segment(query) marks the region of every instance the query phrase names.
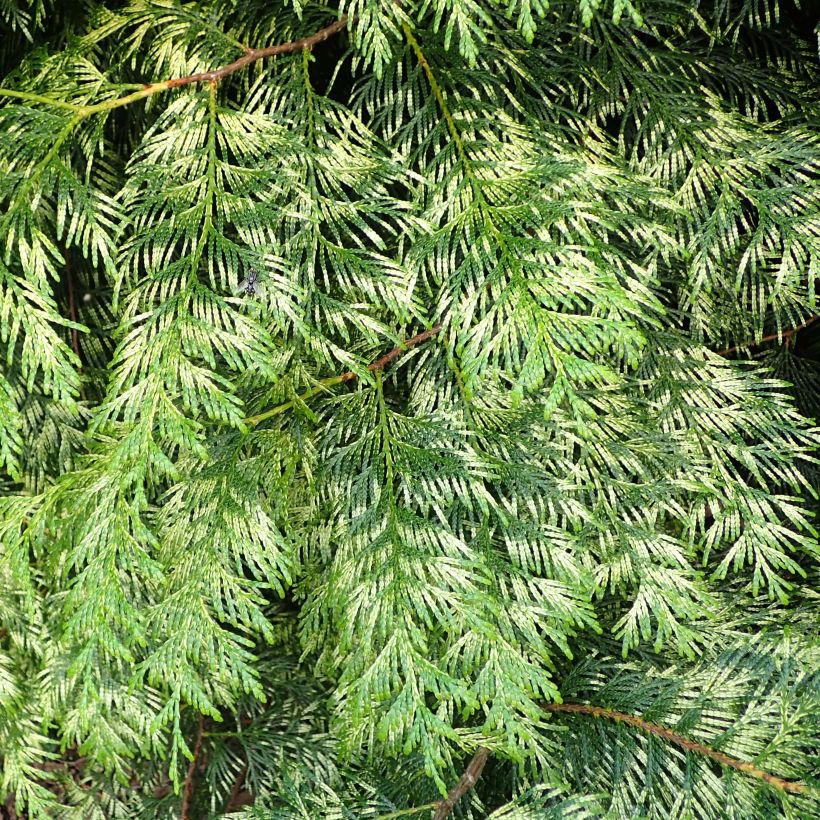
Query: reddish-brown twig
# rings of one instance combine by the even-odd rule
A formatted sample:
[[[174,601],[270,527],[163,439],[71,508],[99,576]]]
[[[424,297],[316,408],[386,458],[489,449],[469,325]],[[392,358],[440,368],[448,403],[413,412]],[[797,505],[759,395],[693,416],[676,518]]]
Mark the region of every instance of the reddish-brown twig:
[[[65,132],[63,139],[71,132],[76,125],[88,116],[126,106],[137,101],[170,89],[202,82],[218,83],[222,79],[261,59],[310,49],[346,28],[348,23],[348,16],[343,14],[340,19],[323,28],[311,35],[292,41],[263,48],[247,48],[244,55],[233,62],[214,70],[143,84],[142,88],[124,96],[89,105],[82,105],[54,99],[41,95],[10,89],[0,88],[0,96],[4,96],[46,104],[72,111],[76,114]]]
[[[286,402],[257,415],[246,418],[244,423],[254,426],[265,420],[280,414],[292,408],[297,401],[304,401],[335,385],[357,379],[359,375],[353,371],[347,371],[339,375],[320,380],[317,386],[306,391],[299,395],[298,399]],[[367,370],[371,372],[384,370],[391,362],[405,352],[427,341],[437,335],[442,329],[441,322],[407,340],[367,366]]]
[[[190,820],[190,804],[193,793],[193,787],[194,779],[200,756],[205,730],[205,722],[204,715],[200,714],[198,724],[198,730],[192,757],[186,775],[182,792],[181,820]]]
[[[367,370],[371,372],[380,371],[384,370],[391,362],[405,352],[427,341],[437,335],[442,330],[442,325],[438,323],[428,330],[418,334],[411,338],[406,340],[401,344],[368,365]],[[357,374],[351,371],[348,371],[340,375],[340,381],[345,382],[357,378]]]
[[[751,341],[741,345],[737,345],[732,347],[717,351],[718,355],[725,356],[731,355],[741,349],[748,348],[755,348],[772,341],[783,340],[787,339],[820,320],[820,315],[815,315],[796,327],[777,333],[771,334],[762,338],[758,341]]]
[[[549,704],[544,707],[546,711],[581,714],[609,719],[627,724],[664,739],[689,751],[708,757],[724,766],[737,770],[763,781],[780,790],[795,793],[804,793],[807,789],[805,784],[784,779],[771,774],[753,764],[737,759],[703,744],[688,739],[662,726],[652,723],[633,715],[601,707],[571,703]]]
[[[211,71],[198,73],[165,81],[164,88],[173,88],[200,82],[219,82],[222,78],[242,69],[254,62],[266,58],[301,51],[305,49],[310,49],[346,28],[348,19],[346,15],[342,15],[339,20],[319,30],[312,35],[289,42],[258,49],[249,49],[246,54],[235,61],[220,68]]]
[[[459,800],[474,787],[480,776],[490,753],[488,749],[480,746],[458,783],[450,789],[446,798],[439,803],[433,815],[432,820],[445,820],[449,815]]]
[[[234,779],[230,793],[225,804],[224,813],[228,814],[236,810],[240,807],[238,802],[241,790],[247,775],[248,767],[246,762],[239,771]]]

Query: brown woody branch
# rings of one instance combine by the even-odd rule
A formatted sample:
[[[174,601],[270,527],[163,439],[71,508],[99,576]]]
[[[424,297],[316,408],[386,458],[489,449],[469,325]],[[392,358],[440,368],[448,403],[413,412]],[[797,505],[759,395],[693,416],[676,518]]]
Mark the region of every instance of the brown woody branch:
[[[780,778],[752,764],[727,755],[701,743],[686,738],[662,726],[647,721],[637,716],[605,708],[582,704],[569,703],[559,704],[545,704],[544,711],[580,714],[604,718],[624,723],[661,738],[686,750],[712,759],[726,767],[735,769],[763,781],[780,790],[795,793],[804,793],[808,790],[805,784]],[[459,800],[474,787],[481,774],[490,753],[488,748],[480,747],[471,761],[461,779],[449,792],[446,798],[437,805],[432,820],[446,820]],[[425,807],[416,807],[419,811]]]
[[[479,747],[458,783],[450,789],[446,798],[439,803],[433,815],[431,820],[445,820],[449,815],[459,800],[475,786],[481,774],[490,753],[486,747]]]
[[[297,401],[305,401],[332,386],[357,379],[359,375],[353,371],[347,371],[339,375],[320,380],[317,386],[302,393],[295,399],[276,406],[262,413],[244,419],[244,423],[254,426],[267,419],[280,414],[292,408]],[[407,340],[367,366],[369,372],[382,371],[394,360],[407,351],[423,343],[436,336],[442,330],[442,323],[437,323],[428,330],[422,332]]]
[[[204,715],[200,714],[198,724],[198,731],[192,758],[187,771],[182,792],[181,820],[190,820],[190,804],[193,792],[193,784],[196,771],[199,761],[205,729],[205,720]]]
[[[142,88],[125,96],[90,105],[79,105],[28,92],[17,91],[12,89],[0,88],[0,97],[8,97],[41,103],[75,112],[75,117],[69,125],[66,135],[80,122],[89,116],[129,105],[139,100],[170,89],[201,82],[209,82],[215,85],[223,78],[232,74],[261,59],[310,49],[346,28],[348,21],[347,15],[343,15],[339,20],[321,29],[312,35],[293,41],[259,49],[247,48],[244,56],[229,64],[214,70],[151,83],[144,83]]]
[[[794,793],[803,793],[808,790],[805,784],[784,779],[769,773],[755,765],[730,756],[701,743],[690,740],[662,726],[652,723],[633,715],[601,707],[571,703],[549,704],[544,707],[545,711],[581,714],[613,720],[627,724],[679,746],[687,751],[702,755],[711,759],[726,767],[742,772],[763,781],[779,790]]]
[[[411,338],[406,340],[401,344],[368,365],[367,370],[371,372],[382,371],[395,359],[405,352],[427,341],[437,335],[442,330],[442,325],[438,323],[428,330],[418,334]],[[357,374],[352,371],[347,371],[339,377],[340,381],[344,382],[353,380],[357,378]]]
[[[242,789],[248,770],[248,765],[246,762],[241,768],[234,779],[230,793],[225,803],[223,814],[229,814],[238,810],[242,804],[240,800]]]
[[[218,82],[225,77],[261,59],[310,49],[346,28],[348,19],[347,15],[342,15],[339,20],[321,29],[312,35],[289,42],[258,49],[249,49],[245,55],[237,60],[218,69],[206,72],[202,72],[169,80],[164,83],[165,88],[173,88],[200,82]]]
[[[731,355],[741,349],[759,347],[766,343],[773,341],[785,340],[820,320],[820,315],[815,315],[796,327],[781,332],[768,335],[755,342],[754,341],[717,351],[718,355],[725,356]]]

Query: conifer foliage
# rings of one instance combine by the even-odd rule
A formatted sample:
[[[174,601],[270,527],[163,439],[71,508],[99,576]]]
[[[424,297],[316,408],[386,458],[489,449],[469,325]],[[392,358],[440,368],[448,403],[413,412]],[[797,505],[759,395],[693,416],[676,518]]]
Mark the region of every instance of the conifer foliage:
[[[338,5],[292,0],[0,0],[0,798],[6,818],[506,818],[805,818],[819,816],[820,677],[817,504],[818,371],[810,353],[820,264],[820,79],[811,10],[783,0],[353,0]]]

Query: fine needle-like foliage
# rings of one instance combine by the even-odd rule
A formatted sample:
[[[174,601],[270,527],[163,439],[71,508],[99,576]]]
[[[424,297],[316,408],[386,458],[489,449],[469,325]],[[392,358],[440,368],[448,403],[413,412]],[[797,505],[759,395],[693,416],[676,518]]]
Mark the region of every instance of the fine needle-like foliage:
[[[0,0],[0,816],[7,818],[437,818],[808,818],[820,816],[820,673],[817,506],[820,387],[816,286],[820,271],[820,72],[812,9],[788,0],[429,0],[356,0],[340,3],[251,0]]]

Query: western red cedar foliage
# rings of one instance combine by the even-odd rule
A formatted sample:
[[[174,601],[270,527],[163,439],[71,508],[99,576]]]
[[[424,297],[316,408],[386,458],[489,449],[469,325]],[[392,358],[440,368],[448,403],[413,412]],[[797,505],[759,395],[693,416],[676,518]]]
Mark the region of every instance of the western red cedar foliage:
[[[816,278],[820,275],[820,77],[811,8],[782,0],[557,0],[354,0],[339,7],[302,1],[0,0],[0,798],[6,818],[485,818],[805,818],[818,816],[820,708],[817,494]]]

